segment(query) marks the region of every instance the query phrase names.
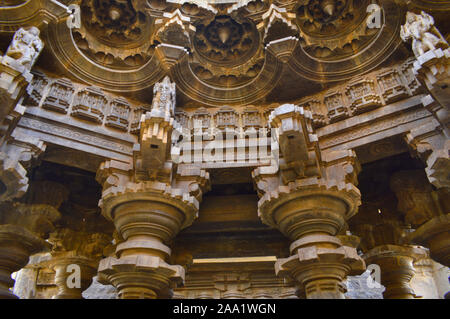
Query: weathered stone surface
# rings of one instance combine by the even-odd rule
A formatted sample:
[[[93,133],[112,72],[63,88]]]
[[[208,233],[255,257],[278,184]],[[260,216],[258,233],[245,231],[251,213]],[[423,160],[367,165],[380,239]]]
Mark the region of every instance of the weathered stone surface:
[[[448,279],[444,268],[438,271],[431,258],[448,266],[449,168],[449,85],[448,6],[436,1],[354,0],[264,1],[160,1],[84,0],[69,4],[52,1],[0,0],[0,42],[5,50],[0,59],[0,228],[18,227],[16,233],[6,231],[1,254],[3,295],[10,297],[10,272],[18,270],[16,293],[25,298],[80,298],[84,297],[145,298],[380,298],[381,291],[385,298],[440,298],[448,292]],[[69,267],[76,264],[81,268],[80,287],[68,287]],[[365,264],[375,277],[380,273],[385,288],[371,287]],[[47,247],[49,252],[27,262],[28,255]],[[412,46],[400,43],[412,39]]]

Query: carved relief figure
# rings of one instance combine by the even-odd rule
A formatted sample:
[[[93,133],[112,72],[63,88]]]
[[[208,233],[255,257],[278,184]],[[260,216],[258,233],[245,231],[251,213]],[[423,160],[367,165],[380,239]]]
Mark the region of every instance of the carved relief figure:
[[[6,55],[16,60],[20,64],[24,66],[29,69],[33,66],[42,50],[44,45],[42,41],[39,37],[40,32],[38,28],[32,27],[27,29],[21,28],[16,32],[12,41],[6,53]]]
[[[434,26],[434,21],[433,17],[422,11],[420,15],[415,14],[411,12],[407,12],[406,23],[401,28],[400,36],[404,42],[412,38],[412,49],[416,57],[418,57],[430,50],[434,50],[439,47],[445,48],[449,46]]]
[[[438,210],[432,195],[432,188],[422,170],[413,170],[409,171],[400,171],[393,174],[389,185],[396,195],[398,202],[397,210],[405,214],[405,221],[414,226],[420,225],[431,218],[434,217]]]
[[[176,97],[175,83],[171,83],[170,79],[167,75],[162,82],[157,82],[154,86],[153,92],[154,94],[152,106],[152,110],[165,110],[165,112],[169,112],[170,116],[174,116],[175,111]]]

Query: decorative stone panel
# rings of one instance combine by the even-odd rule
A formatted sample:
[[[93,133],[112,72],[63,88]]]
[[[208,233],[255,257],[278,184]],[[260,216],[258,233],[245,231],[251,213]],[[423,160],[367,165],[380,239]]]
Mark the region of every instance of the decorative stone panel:
[[[183,129],[189,129],[190,127],[190,119],[189,114],[183,111],[176,111],[175,113],[175,117],[176,121],[180,124]]]
[[[328,110],[328,116],[330,120],[331,123],[347,118],[349,116],[348,111],[344,103],[342,94],[338,92],[332,92],[325,96],[324,99],[325,104]]]
[[[141,127],[140,122],[141,117],[145,112],[150,111],[151,107],[152,106],[141,106],[139,107],[134,109],[131,116],[130,132],[134,134],[135,134],[139,135],[140,127]]]
[[[414,95],[420,93],[421,85],[417,79],[414,73],[413,65],[415,60],[413,59],[409,59],[401,66],[401,70],[402,72],[411,95]]]
[[[215,115],[215,121],[216,127],[220,129],[231,128],[236,128],[238,125],[239,120],[239,116],[232,108],[228,107],[222,107]]]
[[[389,103],[397,101],[408,96],[407,90],[405,86],[402,82],[400,75],[397,70],[393,70],[391,69],[377,75],[377,80],[383,97],[386,103]]]
[[[77,93],[72,109],[72,116],[78,117],[94,122],[98,123],[102,123],[104,116],[104,110],[108,102],[103,92],[99,88],[93,87],[89,87]]]
[[[256,109],[248,108],[246,110],[245,108],[243,115],[242,114],[243,121],[243,125],[244,129],[250,128],[252,127],[256,129],[260,127],[261,127],[261,115]]]
[[[121,98],[116,98],[111,102],[110,106],[110,114],[106,117],[106,121],[105,125],[107,126],[116,128],[120,130],[127,131],[129,122],[130,112],[130,107],[129,103],[125,100]]]
[[[27,89],[28,96],[27,97],[24,104],[28,106],[39,106],[39,104],[43,96],[43,92],[45,88],[48,84],[49,82],[45,75],[40,72],[36,71],[32,73],[33,75],[33,79],[31,84]]]
[[[52,83],[49,91],[43,103],[42,107],[47,109],[66,114],[68,111],[74,90],[73,84],[67,79],[59,79]]]
[[[201,109],[196,110],[192,116],[192,118],[193,128],[196,129],[196,123],[199,123],[201,129],[204,131],[210,128],[211,124],[211,116],[209,112],[204,108],[199,108]]]
[[[323,114],[322,109],[322,103],[317,99],[310,99],[300,104],[300,106],[307,110],[309,110],[312,114],[313,122],[313,126],[314,128],[318,128],[326,125],[328,121],[326,114]]]
[[[350,102],[350,109],[352,114],[359,114],[377,107],[381,106],[381,102],[380,98],[377,94],[375,88],[374,82],[370,80],[361,80],[347,86],[346,90],[346,94]]]

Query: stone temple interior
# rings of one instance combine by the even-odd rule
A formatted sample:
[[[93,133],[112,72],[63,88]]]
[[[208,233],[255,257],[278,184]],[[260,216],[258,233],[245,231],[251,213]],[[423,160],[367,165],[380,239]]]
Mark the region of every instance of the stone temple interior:
[[[1,0],[0,13],[0,298],[11,299],[226,299],[230,298],[319,299],[450,299],[450,162],[449,118],[450,99],[450,1],[407,0]]]

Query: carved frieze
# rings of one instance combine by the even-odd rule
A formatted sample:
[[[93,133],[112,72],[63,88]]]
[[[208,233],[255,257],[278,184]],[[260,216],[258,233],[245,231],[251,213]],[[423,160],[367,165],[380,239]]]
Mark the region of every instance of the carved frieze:
[[[192,118],[193,126],[194,130],[199,129],[203,131],[208,130],[211,126],[211,115],[205,108],[202,108],[198,109],[193,113]]]
[[[345,106],[342,94],[338,92],[332,92],[330,93],[324,97],[324,101],[326,106],[328,110],[328,114],[327,114],[329,118],[331,123],[334,122],[347,118],[349,115],[348,109]]]
[[[245,109],[242,115],[243,124],[243,128],[245,129],[249,128],[253,128],[252,127],[256,129],[262,126],[261,119],[261,115],[258,111],[258,110],[252,108],[249,108]]]
[[[49,82],[45,75],[42,73],[37,71],[33,71],[35,72],[32,72],[33,76],[33,79],[31,84],[27,89],[28,96],[25,100],[24,104],[28,106],[38,106],[42,98],[43,94],[43,92],[45,88]]]
[[[134,109],[131,116],[130,133],[134,134],[139,135],[140,127],[140,120],[142,115],[146,112],[150,111],[151,107],[152,106],[141,106]]]
[[[215,123],[216,127],[220,129],[231,128],[235,128],[238,126],[239,116],[232,108],[228,107],[222,107],[215,115]]]
[[[381,106],[381,101],[375,90],[375,86],[373,81],[369,80],[361,80],[351,84],[346,88],[346,94],[350,102],[350,109],[352,114],[358,114],[372,109],[378,106]]]
[[[42,106],[43,108],[62,113],[67,113],[72,99],[72,96],[74,92],[74,88],[72,83],[68,80],[63,78],[64,79],[58,79],[50,85],[50,89],[44,101]]]
[[[408,93],[404,83],[402,83],[401,78],[399,72],[395,69],[391,69],[377,75],[377,80],[383,97],[386,103],[391,103],[408,96]]]
[[[130,112],[130,107],[129,103],[125,100],[121,98],[115,98],[110,104],[110,114],[106,118],[105,126],[107,126],[116,128],[120,130],[127,131],[129,122]]]
[[[106,107],[108,102],[104,94],[100,89],[93,87],[89,87],[77,93],[73,104],[71,116],[79,117],[97,123],[102,123],[104,116],[104,111]]]

